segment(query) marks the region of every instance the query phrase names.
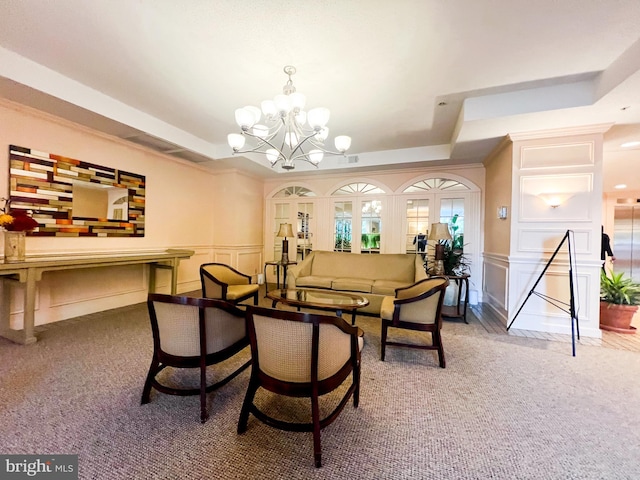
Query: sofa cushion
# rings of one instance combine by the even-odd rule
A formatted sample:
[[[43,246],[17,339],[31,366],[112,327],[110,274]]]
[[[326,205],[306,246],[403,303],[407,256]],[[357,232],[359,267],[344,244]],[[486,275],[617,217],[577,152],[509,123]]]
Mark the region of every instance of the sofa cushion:
[[[296,279],[296,287],[321,288],[325,288],[329,289],[332,288],[332,283],[333,277],[320,276],[312,275],[300,277]]]
[[[383,279],[413,283],[416,279],[416,256],[407,254],[359,254],[324,251],[314,251],[310,274],[316,276],[339,278],[343,277],[367,279]]]
[[[395,291],[397,288],[406,287],[412,283],[403,282],[388,280],[375,280],[372,287],[372,293],[383,295],[388,295],[395,296]]]
[[[331,287],[333,290],[342,291],[350,291],[366,293],[371,293],[372,290],[373,280],[358,278],[341,277],[333,280]]]

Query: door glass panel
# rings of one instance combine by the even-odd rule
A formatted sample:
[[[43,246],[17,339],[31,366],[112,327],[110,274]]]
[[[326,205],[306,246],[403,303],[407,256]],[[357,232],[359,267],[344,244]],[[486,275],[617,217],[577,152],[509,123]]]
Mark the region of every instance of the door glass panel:
[[[352,234],[352,202],[348,201],[344,202],[336,202],[334,205],[334,251],[351,252]]]
[[[429,223],[429,200],[425,199],[408,199],[406,205],[406,213],[407,227],[405,245],[406,253],[420,253],[424,255],[426,248]]]
[[[313,203],[298,203],[297,222],[297,260],[300,261],[304,259],[312,249],[312,243],[313,233],[311,230],[311,223],[313,219]]]
[[[289,216],[290,207],[290,203],[275,203],[274,222],[274,229],[273,233],[274,243],[274,259],[279,261],[282,257],[282,244],[283,238],[277,236],[281,223],[290,223]]]
[[[361,203],[362,212],[361,219],[361,253],[380,253],[381,221],[382,202],[379,200],[368,200]]]
[[[443,198],[440,202],[440,223],[448,223],[452,239],[452,247],[462,249],[464,245],[464,198]]]

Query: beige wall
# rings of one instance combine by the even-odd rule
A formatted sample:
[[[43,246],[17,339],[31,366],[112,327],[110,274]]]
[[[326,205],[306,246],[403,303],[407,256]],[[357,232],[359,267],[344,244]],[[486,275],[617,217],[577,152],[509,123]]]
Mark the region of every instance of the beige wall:
[[[187,248],[195,251],[193,258],[181,262],[178,283],[178,292],[197,290],[200,284],[198,270],[200,264],[212,261],[221,256],[234,266],[242,265],[251,273],[258,273],[261,264],[262,206],[262,182],[231,172],[216,174],[193,163],[172,158],[26,107],[0,99],[0,196],[8,197],[8,148],[11,144],[48,152],[145,175],[146,179],[146,201],[145,236],[141,238],[53,237],[26,237],[27,255],[72,252],[138,251],[172,248]],[[39,285],[36,316],[36,325],[144,301],[147,295],[148,267],[133,266],[46,273]],[[11,288],[11,319],[13,328],[21,326],[21,309],[22,287]],[[168,292],[170,280],[167,272],[160,272],[159,291]]]
[[[214,234],[213,238],[214,256],[213,261],[230,264],[245,274],[256,275],[262,272],[263,261],[263,216],[264,206],[263,183],[261,179],[256,179],[239,172],[227,172],[215,175],[214,183],[216,200],[212,205],[204,206],[210,208],[208,215],[214,220]]]
[[[486,170],[485,203],[484,244],[485,253],[500,255],[508,255],[510,247],[510,231],[512,215],[511,201],[512,191],[511,183],[513,174],[512,161],[513,150],[511,142],[505,142],[484,162]],[[499,219],[497,213],[498,207],[506,206],[508,210],[507,220]]]

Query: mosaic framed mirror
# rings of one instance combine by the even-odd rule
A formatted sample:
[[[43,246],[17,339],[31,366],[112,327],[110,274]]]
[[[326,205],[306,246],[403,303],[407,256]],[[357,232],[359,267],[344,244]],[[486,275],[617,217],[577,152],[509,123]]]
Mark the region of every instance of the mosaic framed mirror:
[[[37,150],[18,146],[9,145],[10,190],[11,208],[30,210],[39,226],[28,235],[68,237],[78,236],[119,237],[143,237],[145,214],[145,176]]]

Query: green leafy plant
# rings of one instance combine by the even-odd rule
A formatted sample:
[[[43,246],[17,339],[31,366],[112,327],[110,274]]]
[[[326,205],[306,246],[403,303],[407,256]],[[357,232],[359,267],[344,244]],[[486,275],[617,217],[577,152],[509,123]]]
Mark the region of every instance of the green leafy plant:
[[[624,278],[623,272],[617,274],[612,272],[610,277],[602,270],[600,281],[600,299],[604,302],[621,305],[640,305],[640,284],[635,282],[629,278]]]
[[[465,256],[462,248],[458,248],[450,245],[447,241],[445,244],[443,264],[444,264],[445,275],[454,275],[457,273],[463,273],[469,269],[469,261]]]

